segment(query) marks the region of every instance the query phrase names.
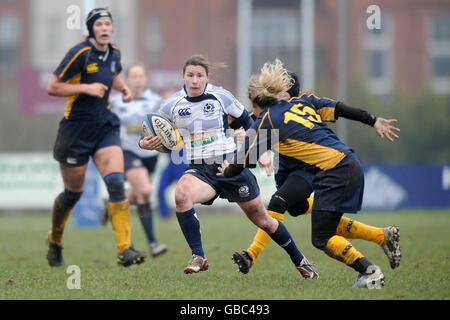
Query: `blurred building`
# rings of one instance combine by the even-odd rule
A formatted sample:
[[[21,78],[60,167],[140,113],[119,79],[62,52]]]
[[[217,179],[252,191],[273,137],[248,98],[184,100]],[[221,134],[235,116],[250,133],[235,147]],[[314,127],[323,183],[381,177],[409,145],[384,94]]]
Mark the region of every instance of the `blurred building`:
[[[369,92],[378,95],[385,95],[397,90],[407,96],[426,87],[438,94],[450,94],[450,2],[446,0],[347,0],[347,42],[343,44],[347,48],[348,80],[355,79],[366,86]],[[146,63],[151,71],[150,86],[160,92],[181,86],[181,67],[188,56],[198,53],[206,54],[212,61],[226,62],[228,68],[213,72],[213,82],[237,93],[238,43],[239,30],[238,17],[241,4],[250,0],[200,0],[178,1],[154,0],[150,1],[138,0],[123,1],[115,0],[90,0],[96,6],[108,6],[113,13],[115,29],[114,40],[121,48],[125,67],[136,59]],[[82,0],[0,0],[0,82],[2,93],[7,92],[9,96],[8,100],[2,100],[2,109],[8,109],[12,118],[14,109],[26,114],[55,114],[53,110],[63,110],[64,100],[46,96],[45,88],[50,72],[54,70],[67,50],[80,39],[85,17]],[[251,72],[256,72],[265,61],[279,57],[290,70],[301,73],[302,40],[301,36],[301,0],[251,0],[250,31]],[[315,0],[314,5],[314,32],[315,84],[327,90],[327,96],[337,96],[337,49],[339,45],[337,38],[338,8],[339,0]],[[372,15],[366,11],[372,5],[379,6],[381,18],[381,28],[370,30],[367,26],[367,19]],[[73,5],[81,9],[80,21],[73,21]]]

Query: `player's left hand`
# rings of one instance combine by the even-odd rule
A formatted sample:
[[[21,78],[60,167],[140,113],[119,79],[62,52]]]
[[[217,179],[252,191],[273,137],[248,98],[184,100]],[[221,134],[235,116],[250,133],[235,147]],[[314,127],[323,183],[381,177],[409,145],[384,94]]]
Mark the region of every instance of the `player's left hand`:
[[[400,137],[394,132],[400,132],[400,129],[390,124],[398,122],[397,119],[389,119],[389,120],[379,117],[377,117],[376,121],[373,127],[378,135],[382,138],[387,138],[389,141],[394,142],[394,138],[398,139]]]
[[[266,151],[259,157],[258,162],[259,166],[266,171],[267,176],[271,176],[274,170],[271,155],[270,157],[269,151]]]
[[[239,127],[241,128],[235,130],[234,132],[234,136],[236,137],[238,143],[242,144],[244,142],[246,133],[244,128],[243,127]]]
[[[125,87],[122,91],[122,98],[123,102],[128,102],[132,101],[132,95],[131,90],[127,87]]]
[[[229,166],[229,162],[226,160],[224,160],[224,161],[218,169],[219,173],[216,173],[217,177],[218,176],[224,177],[224,173],[225,169]]]

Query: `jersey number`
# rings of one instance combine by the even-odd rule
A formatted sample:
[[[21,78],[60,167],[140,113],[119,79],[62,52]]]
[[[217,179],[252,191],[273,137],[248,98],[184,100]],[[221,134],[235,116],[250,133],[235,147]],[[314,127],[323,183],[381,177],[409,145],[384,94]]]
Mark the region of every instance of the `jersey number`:
[[[305,107],[301,102],[291,107],[289,111],[285,113],[284,123],[286,124],[290,121],[294,121],[299,123],[311,129],[315,126],[313,122],[317,123],[321,123],[322,121],[321,117],[316,112],[313,108],[307,106]]]

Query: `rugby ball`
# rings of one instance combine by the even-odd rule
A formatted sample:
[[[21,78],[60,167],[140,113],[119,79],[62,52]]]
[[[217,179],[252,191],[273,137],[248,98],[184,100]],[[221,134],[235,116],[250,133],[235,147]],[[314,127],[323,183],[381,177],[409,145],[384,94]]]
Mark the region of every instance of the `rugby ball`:
[[[158,136],[162,138],[162,148],[157,151],[169,153],[173,150],[181,149],[183,145],[181,136],[178,130],[172,123],[170,120],[160,114],[152,112],[152,113],[147,114],[142,122],[142,132],[144,136]]]

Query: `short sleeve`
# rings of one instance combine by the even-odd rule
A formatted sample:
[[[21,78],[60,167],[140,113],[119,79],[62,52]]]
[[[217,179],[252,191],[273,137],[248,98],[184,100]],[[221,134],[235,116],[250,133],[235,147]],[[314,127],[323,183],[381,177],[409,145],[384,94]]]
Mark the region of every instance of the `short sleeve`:
[[[87,53],[91,48],[90,46],[80,47],[81,46],[76,46],[70,49],[54,72],[55,75],[63,81],[65,82],[69,80],[79,73],[83,70],[85,58]]]
[[[334,121],[336,120],[335,115],[335,109],[337,102],[337,101],[327,98],[320,98],[316,96],[313,94],[305,94],[300,97],[300,99],[305,101],[314,106],[316,110],[320,115],[323,121]]]
[[[226,114],[231,116],[234,118],[239,118],[243,113],[245,109],[245,107],[228,91],[222,88],[216,87],[216,88],[213,93],[220,100],[223,105],[224,110]]]

